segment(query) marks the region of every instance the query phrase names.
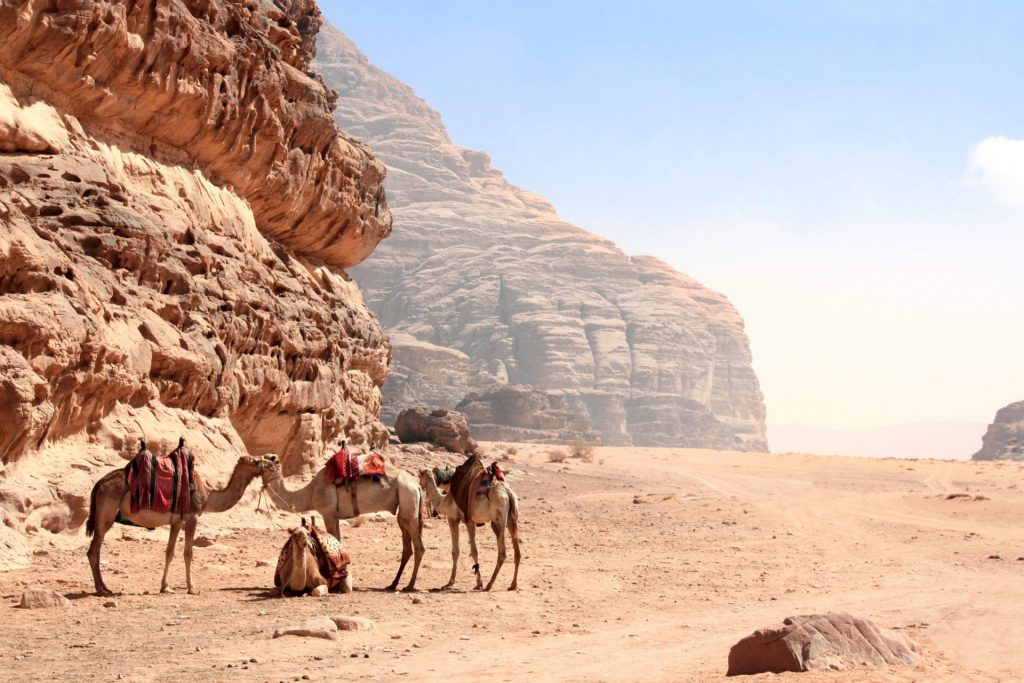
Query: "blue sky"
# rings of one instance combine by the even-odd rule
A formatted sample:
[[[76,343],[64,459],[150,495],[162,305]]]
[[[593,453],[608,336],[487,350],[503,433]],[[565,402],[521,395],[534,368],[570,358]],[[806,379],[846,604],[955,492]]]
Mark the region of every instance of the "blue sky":
[[[455,143],[487,151],[512,182],[549,198],[565,219],[613,239],[629,253],[653,253],[732,298],[746,321],[771,423],[854,429],[926,421],[985,422],[1006,402],[1023,399],[1024,281],[1017,267],[1024,244],[1024,149],[1012,142],[1024,136],[1024,93],[1017,77],[1024,65],[1024,6],[1014,3],[787,2],[682,3],[668,2],[322,2],[325,16],[355,40],[373,62],[409,84],[443,116]]]

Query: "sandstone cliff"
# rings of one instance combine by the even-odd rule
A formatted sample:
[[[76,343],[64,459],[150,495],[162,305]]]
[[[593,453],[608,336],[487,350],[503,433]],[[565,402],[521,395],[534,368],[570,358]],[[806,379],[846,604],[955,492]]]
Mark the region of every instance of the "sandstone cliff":
[[[1019,460],[1024,461],[1024,401],[1008,405],[997,412],[994,422],[989,426],[983,438],[982,448],[972,456],[972,460]]]
[[[54,4],[0,1],[0,335],[0,512],[7,527],[38,529],[40,504],[65,511],[45,514],[51,532],[71,525],[92,477],[95,467],[116,464],[142,434],[156,441],[189,437],[206,474],[226,470],[241,451],[281,453],[291,473],[319,460],[322,443],[345,431],[353,443],[386,442],[387,432],[377,419],[391,350],[386,337],[344,268],[359,262],[390,232],[391,220],[381,185],[385,170],[364,145],[338,132],[330,112],[336,97],[308,67],[320,16],[312,0],[122,3],[88,0]],[[72,471],[62,451],[88,454]]]
[[[627,256],[611,242],[562,221],[546,201],[509,184],[485,154],[453,145],[438,115],[403,84],[372,66],[344,35],[327,25],[319,36],[315,67],[342,96],[335,114],[342,127],[370,144],[389,168],[388,195],[399,227],[395,235],[353,273],[387,330],[407,333],[423,346],[404,338],[384,394],[386,416],[417,403],[453,408],[467,392],[516,383],[542,387],[563,398],[573,411],[590,421],[605,443],[765,449],[764,407],[740,316],[725,298],[653,258]]]

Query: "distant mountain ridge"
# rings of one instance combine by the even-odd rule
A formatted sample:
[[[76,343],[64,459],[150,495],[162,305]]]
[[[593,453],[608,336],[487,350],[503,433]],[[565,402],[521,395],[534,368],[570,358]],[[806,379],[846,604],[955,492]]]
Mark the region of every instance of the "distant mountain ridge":
[[[335,115],[346,130],[370,145],[389,170],[385,183],[395,230],[367,262],[351,271],[393,340],[394,353],[390,376],[384,387],[383,419],[416,402],[452,408],[468,394],[514,384],[539,387],[563,397],[572,411],[590,420],[603,443],[765,450],[765,408],[740,316],[727,299],[652,257],[629,257],[611,242],[561,220],[547,200],[513,186],[491,164],[487,154],[453,145],[439,116],[406,85],[371,65],[346,36],[326,24],[319,36],[315,68],[340,95]]]
[[[1024,460],[1024,401],[1008,404],[998,411],[992,424],[988,426],[983,438],[982,448],[972,456],[972,460]]]

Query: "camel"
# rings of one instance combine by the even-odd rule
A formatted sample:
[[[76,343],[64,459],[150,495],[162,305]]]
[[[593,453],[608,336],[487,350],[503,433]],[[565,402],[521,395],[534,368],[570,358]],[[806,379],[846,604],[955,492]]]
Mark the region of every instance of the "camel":
[[[385,483],[359,478],[354,481],[359,514],[385,511],[396,515],[403,542],[402,554],[397,574],[386,590],[392,591],[396,589],[410,557],[414,558],[412,574],[403,592],[413,592],[424,551],[422,539],[423,518],[425,513],[425,499],[419,484],[410,473],[397,468],[397,473]],[[292,490],[286,487],[279,463],[272,472],[263,473],[264,485],[270,492],[275,503],[293,512],[317,511],[322,516],[328,532],[340,539],[340,520],[357,517],[354,502],[347,486],[336,486],[328,477],[326,467],[320,469],[303,488]],[[277,456],[269,455],[265,456],[277,463]]]
[[[192,581],[191,567],[193,544],[198,518],[203,512],[223,512],[235,506],[252,480],[275,465],[264,457],[242,456],[238,461],[225,488],[211,491],[198,473],[193,474],[196,488],[192,495],[190,511],[184,514],[160,513],[144,508],[135,513],[131,513],[130,494],[123,467],[113,470],[101,478],[92,489],[89,514],[86,524],[86,534],[93,536],[88,553],[97,596],[109,596],[114,594],[105,584],[100,574],[100,551],[105,536],[115,522],[119,511],[121,516],[136,525],[148,528],[170,525],[170,533],[165,555],[165,565],[161,582],[160,593],[174,592],[168,587],[168,574],[178,536],[183,526],[185,531],[184,556],[188,594],[199,594]]]
[[[501,480],[494,480],[486,495],[476,495],[470,520],[465,520],[462,512],[451,495],[440,490],[432,471],[426,469],[421,471],[419,481],[431,506],[446,517],[450,528],[452,543],[452,571],[448,582],[441,590],[449,589],[454,585],[459,555],[459,523],[465,521],[467,529],[476,577],[476,590],[490,591],[506,557],[505,531],[507,526],[513,545],[515,570],[509,591],[517,590],[517,580],[521,556],[518,534],[518,498],[509,485]],[[479,568],[478,552],[475,537],[476,525],[489,522],[496,537],[498,550],[497,562],[488,584],[484,588]]]
[[[275,574],[275,588],[272,594],[286,597],[286,590],[301,594],[307,593],[315,597],[323,597],[330,591],[328,579],[321,573],[318,562],[311,547],[310,533],[305,526],[305,518],[302,526],[291,529],[289,539],[282,551]],[[340,593],[350,593],[352,589],[352,578],[350,570],[341,585]]]

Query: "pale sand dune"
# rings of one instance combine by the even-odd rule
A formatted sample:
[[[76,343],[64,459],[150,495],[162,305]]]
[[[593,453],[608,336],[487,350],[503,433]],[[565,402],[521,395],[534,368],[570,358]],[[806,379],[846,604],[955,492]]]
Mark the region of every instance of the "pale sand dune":
[[[1024,606],[1020,599],[1024,558],[1024,464],[891,460],[795,455],[780,456],[676,449],[598,448],[595,462],[548,463],[549,446],[521,445],[509,466],[511,483],[521,496],[524,557],[518,593],[420,593],[416,596],[371,591],[390,582],[401,544],[393,523],[344,528],[345,544],[352,554],[357,593],[323,599],[264,600],[273,568],[256,567],[257,560],[275,558],[285,534],[267,528],[239,529],[196,553],[201,597],[142,595],[158,587],[166,530],[147,531],[113,531],[106,550],[108,585],[128,591],[111,610],[91,596],[76,600],[70,612],[8,610],[0,646],[1,679],[157,680],[293,680],[306,674],[313,680],[722,681],[729,647],[745,634],[793,614],[844,610],[902,630],[925,646],[928,657],[917,667],[747,677],[739,680],[858,681],[1024,681]],[[49,566],[0,574],[0,593],[13,605],[24,584],[40,584],[72,595],[92,588],[83,548],[52,551]],[[343,633],[338,641],[270,637],[274,629],[322,614],[359,614],[377,622],[374,631]],[[431,519],[425,533],[428,549],[419,584],[424,589],[444,584],[450,565],[446,525]],[[481,565],[489,573],[495,558],[493,534],[481,528]],[[458,587],[473,586],[465,534]],[[180,558],[172,569],[173,585],[184,585]],[[496,585],[507,586],[512,568],[506,565]]]

